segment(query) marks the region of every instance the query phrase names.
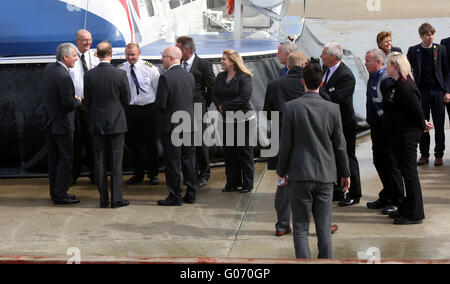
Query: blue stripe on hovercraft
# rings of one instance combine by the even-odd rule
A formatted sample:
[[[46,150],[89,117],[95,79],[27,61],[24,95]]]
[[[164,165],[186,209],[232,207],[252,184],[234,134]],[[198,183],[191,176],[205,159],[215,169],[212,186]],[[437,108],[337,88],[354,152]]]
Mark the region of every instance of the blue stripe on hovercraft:
[[[56,0],[16,0],[12,1],[2,1],[0,8],[0,56],[29,55],[42,55],[55,54],[57,46],[63,42],[74,42],[77,30],[84,28],[86,11],[82,9],[75,10],[70,8],[66,3]],[[103,40],[108,40],[115,47],[121,47],[125,46],[125,41],[123,36],[119,30],[109,22],[102,18],[92,13],[87,12],[87,24],[86,28],[92,33],[93,39],[93,47]]]

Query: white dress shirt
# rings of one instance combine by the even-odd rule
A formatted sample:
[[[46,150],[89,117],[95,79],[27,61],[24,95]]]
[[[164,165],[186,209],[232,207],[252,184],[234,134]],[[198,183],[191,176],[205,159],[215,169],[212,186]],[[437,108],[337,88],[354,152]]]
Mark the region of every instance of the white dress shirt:
[[[157,68],[149,63],[146,64],[146,61],[139,59],[134,66],[134,70],[135,74],[140,86],[145,92],[141,91],[137,94],[136,86],[131,76],[131,72],[130,63],[128,62],[123,63],[119,68],[126,71],[128,77],[131,93],[131,98],[130,105],[137,105],[141,106],[149,104],[154,102],[156,98],[156,93],[160,74]]]
[[[327,83],[332,76],[336,70],[340,65],[341,61],[340,60],[337,64],[329,68],[329,72],[327,81],[325,82],[326,76],[326,71],[324,76],[323,78],[324,82]]]
[[[189,72],[190,72],[190,70],[191,68],[196,55],[194,53],[189,60],[188,58],[187,62],[186,60],[187,63],[186,68],[185,70]],[[183,69],[184,69],[184,61],[182,61],[181,64],[180,64]]]
[[[75,63],[74,67],[69,70],[72,78],[75,89],[75,96],[78,96],[84,99],[84,93],[83,89],[84,85],[84,73],[83,66],[81,61],[81,57],[82,53],[77,49],[77,53],[78,59]],[[94,51],[90,50],[88,50],[88,51],[84,53],[86,64],[89,70],[97,66],[100,62],[100,60],[94,55]]]

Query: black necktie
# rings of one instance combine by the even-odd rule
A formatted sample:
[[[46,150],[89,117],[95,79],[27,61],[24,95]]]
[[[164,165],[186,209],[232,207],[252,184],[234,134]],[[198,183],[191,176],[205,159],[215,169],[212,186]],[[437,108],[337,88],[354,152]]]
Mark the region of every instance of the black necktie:
[[[83,53],[80,58],[81,60],[84,72],[87,72],[88,70],[88,68],[85,60],[85,56]]]
[[[137,79],[137,77],[135,73],[134,68],[135,67],[133,63],[131,66],[130,64],[130,70],[132,71],[130,71],[132,79],[136,87],[137,94],[139,95],[139,90],[140,90],[145,93],[145,91],[141,88]]]
[[[327,84],[328,78],[330,72],[330,68],[328,68],[325,74],[325,77],[324,84]]]
[[[185,61],[183,62],[184,68],[187,72],[187,66],[189,64]]]

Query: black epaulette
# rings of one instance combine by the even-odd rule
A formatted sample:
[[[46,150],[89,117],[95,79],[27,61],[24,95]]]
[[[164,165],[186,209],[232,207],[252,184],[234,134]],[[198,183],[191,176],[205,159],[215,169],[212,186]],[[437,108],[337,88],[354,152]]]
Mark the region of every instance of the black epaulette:
[[[146,65],[150,67],[151,67],[154,65],[148,61],[144,60],[145,64]]]

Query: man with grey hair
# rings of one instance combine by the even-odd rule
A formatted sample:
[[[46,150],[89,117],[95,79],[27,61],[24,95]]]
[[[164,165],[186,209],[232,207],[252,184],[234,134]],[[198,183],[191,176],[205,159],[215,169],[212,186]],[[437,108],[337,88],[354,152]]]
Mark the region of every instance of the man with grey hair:
[[[358,204],[362,195],[361,192],[361,183],[360,178],[359,165],[355,154],[357,121],[354,114],[353,101],[353,95],[356,83],[355,78],[351,70],[341,61],[343,56],[343,50],[339,43],[333,42],[325,44],[321,56],[324,67],[325,66],[322,90],[328,94],[331,101],[338,104],[340,109],[344,135],[346,140],[347,150],[351,174],[351,185],[345,199],[344,194],[338,185],[335,188],[333,200],[338,201],[340,206],[348,206]]]
[[[47,137],[48,163],[48,167],[50,186],[50,193],[52,201],[56,204],[74,204],[80,202],[75,196],[67,193],[70,186],[72,174],[73,154],[74,120],[74,109],[81,104],[81,99],[75,96],[75,91],[73,83],[69,73],[69,68],[72,68],[77,60],[76,47],[70,43],[64,43],[58,46],[56,56],[57,62],[48,64],[45,69],[43,76],[42,87],[44,98],[44,104],[48,118],[45,128]]]
[[[368,202],[367,207],[371,209],[383,209],[383,214],[388,214],[398,210],[398,205],[402,202],[404,194],[404,190],[401,172],[395,159],[391,147],[386,142],[388,138],[386,132],[383,128],[383,95],[392,90],[395,83],[387,74],[384,64],[386,58],[384,53],[381,49],[375,48],[368,51],[365,56],[365,65],[370,76],[367,83],[366,120],[371,128],[371,134],[373,157],[373,162],[383,186],[379,194],[379,199],[373,202]]]
[[[280,72],[280,76],[286,76],[288,73],[288,57],[290,53],[297,50],[297,47],[295,43],[291,41],[284,41],[286,42],[281,42],[278,47],[278,51],[277,55],[279,59],[281,64],[285,66]]]

